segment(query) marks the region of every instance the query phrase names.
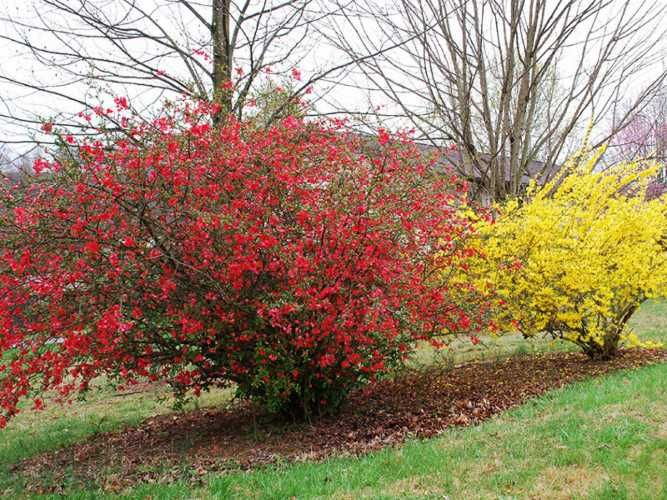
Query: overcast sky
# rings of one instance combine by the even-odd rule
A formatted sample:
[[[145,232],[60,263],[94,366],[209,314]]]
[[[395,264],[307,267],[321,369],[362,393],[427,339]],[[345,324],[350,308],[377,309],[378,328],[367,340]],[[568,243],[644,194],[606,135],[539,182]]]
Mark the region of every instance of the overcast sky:
[[[71,79],[66,73],[43,67],[26,49],[4,40],[0,44],[0,49],[4,56],[0,71],[0,114],[28,116],[32,114],[46,119],[64,112],[78,112],[77,105],[67,101],[38,91],[43,86],[50,86],[66,95],[74,95],[87,102],[94,102],[100,98],[97,91],[86,82],[71,83]],[[356,71],[340,74],[335,82],[323,82],[317,85],[313,95],[326,98],[318,101],[319,110],[347,109],[353,111],[368,109],[369,105],[378,106],[388,105],[380,94],[365,90],[370,86],[368,81]],[[49,24],[64,30],[68,29],[68,21],[60,16],[55,16],[38,0],[3,0],[0,10],[0,32],[9,36],[16,36],[20,30],[14,22],[34,22],[38,15]],[[340,62],[346,57],[319,38],[311,37],[304,45],[303,59],[299,61],[299,66],[305,77],[319,70]],[[30,141],[38,126],[29,127],[24,125],[10,124],[0,119],[0,142],[8,142],[15,151],[23,151],[27,146],[21,141]],[[185,30],[190,32],[197,27],[195,23],[190,26],[180,24],[179,20],[188,16],[182,16],[177,7],[172,5],[162,8],[161,22],[170,23],[169,29],[176,37]],[[649,79],[655,69],[648,69],[627,81],[628,98],[632,96],[645,80]],[[150,96],[126,89],[119,85],[112,91],[117,94],[129,94],[137,104],[150,101]],[[33,31],[30,35],[33,43],[56,47],[54,38]],[[559,76],[566,80],[572,62],[565,56],[559,63]],[[36,89],[29,89],[11,84],[2,80],[2,76],[18,79],[35,85]],[[180,66],[175,62],[164,62],[164,71],[170,73],[179,71]],[[142,7],[147,9],[164,2],[157,0],[138,0]],[[108,0],[108,8],[111,15],[120,0]],[[665,42],[663,38],[656,53],[665,54]],[[194,38],[206,39],[206,33],[195,34]],[[374,27],[368,24],[367,29],[373,34]],[[289,68],[284,66],[283,71],[287,72]],[[393,124],[398,127],[400,121]]]

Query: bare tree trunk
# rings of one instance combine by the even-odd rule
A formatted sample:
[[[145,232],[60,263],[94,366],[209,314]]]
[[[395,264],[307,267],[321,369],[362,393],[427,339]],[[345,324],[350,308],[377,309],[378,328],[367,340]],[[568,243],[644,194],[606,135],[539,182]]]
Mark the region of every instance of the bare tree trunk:
[[[212,13],[211,34],[213,53],[213,69],[212,73],[213,95],[213,101],[221,106],[221,113],[226,114],[231,113],[232,109],[232,92],[231,88],[225,88],[225,83],[231,82],[232,72],[232,47],[230,41],[230,0],[213,0],[212,7]]]

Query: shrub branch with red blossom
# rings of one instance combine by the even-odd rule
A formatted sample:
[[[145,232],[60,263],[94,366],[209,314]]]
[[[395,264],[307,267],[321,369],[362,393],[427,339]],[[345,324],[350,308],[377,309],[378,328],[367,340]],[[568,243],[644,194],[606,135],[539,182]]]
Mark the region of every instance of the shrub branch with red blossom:
[[[240,395],[254,399],[270,410],[308,416],[335,410],[350,390],[398,366],[421,339],[436,342],[444,336],[468,333],[483,326],[483,315],[473,299],[461,304],[440,277],[443,266],[465,264],[469,222],[458,213],[465,197],[464,189],[405,137],[370,139],[346,132],[340,122],[309,123],[290,117],[266,130],[230,119],[214,126],[210,104],[186,102],[168,107],[164,115],[150,124],[134,125],[128,119],[126,134],[78,143],[56,161],[38,160],[37,175],[27,184],[2,186],[0,277],[0,424],[15,413],[22,398],[42,398],[46,391],[55,391],[64,398],[88,389],[91,381],[101,375],[125,385],[145,379],[170,383],[178,396],[196,394],[213,386],[235,385]]]

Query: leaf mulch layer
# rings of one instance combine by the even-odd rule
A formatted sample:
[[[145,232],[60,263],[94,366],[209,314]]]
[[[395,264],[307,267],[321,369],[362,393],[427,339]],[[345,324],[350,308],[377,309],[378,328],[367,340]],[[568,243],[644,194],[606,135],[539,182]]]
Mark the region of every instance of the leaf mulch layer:
[[[614,360],[606,362],[592,362],[579,353],[551,353],[534,356],[517,356],[500,361],[471,363],[453,368],[433,367],[419,371],[406,371],[394,379],[377,382],[353,395],[337,417],[322,418],[308,424],[289,423],[261,414],[250,405],[241,405],[223,410],[207,409],[151,417],[138,426],[97,435],[77,444],[31,458],[14,466],[14,472],[21,475],[34,492],[58,492],[77,484],[117,491],[136,483],[165,482],[181,479],[199,482],[206,473],[249,469],[277,462],[316,460],[335,455],[355,455],[402,442],[408,438],[434,436],[451,426],[473,425],[547,391],[575,381],[620,369],[637,367],[667,360],[667,350],[632,349],[624,351]]]

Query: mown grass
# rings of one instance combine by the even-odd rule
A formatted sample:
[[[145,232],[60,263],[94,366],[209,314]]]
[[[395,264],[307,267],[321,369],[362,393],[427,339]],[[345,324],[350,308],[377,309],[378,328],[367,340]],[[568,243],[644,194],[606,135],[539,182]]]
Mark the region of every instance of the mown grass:
[[[667,365],[663,364],[576,384],[544,396],[477,427],[451,429],[438,439],[411,442],[399,448],[386,450],[359,458],[340,458],[321,463],[307,463],[268,468],[253,472],[206,477],[204,486],[194,492],[190,483],[139,486],[123,495],[128,498],[314,498],[321,497],[344,498],[441,498],[446,495],[455,498],[667,498],[665,479],[667,466]],[[119,397],[101,389],[87,401],[63,408],[55,407],[40,413],[25,411],[0,434],[0,494],[15,497],[20,493],[21,480],[11,474],[10,466],[18,460],[80,440],[92,434],[134,424],[151,415],[171,411],[165,391],[158,390]],[[568,349],[564,345],[546,340],[530,342],[516,337],[486,341],[488,347],[455,344],[447,354],[436,355],[424,349],[414,363],[445,362],[455,364],[473,359],[489,359],[539,350]],[[643,338],[665,342],[667,338],[667,303],[647,303],[632,321]],[[217,391],[199,403],[205,405],[223,404],[230,399],[228,393]],[[94,491],[68,491],[68,497],[90,498],[104,496]]]
[[[38,412],[26,409],[11,421],[7,429],[0,430],[0,497],[14,497],[22,488],[22,479],[11,472],[11,465],[26,458],[75,443],[93,435],[118,429],[125,425],[136,425],[148,417],[173,411],[173,400],[166,387],[142,391],[117,394],[101,385],[91,390],[85,401],[76,401],[69,405],[50,404],[46,410]],[[186,404],[182,411],[198,407],[226,405],[231,399],[230,391],[218,390],[203,395],[199,400]]]
[[[443,498],[497,498],[502,497],[541,498],[666,498],[667,444],[667,365],[663,364],[573,385],[540,398],[477,427],[451,429],[438,439],[411,442],[397,449],[389,449],[360,458],[333,459],[319,464],[307,463],[211,478],[203,489],[189,492],[187,485],[147,486],[128,492],[127,498],[135,498],[153,494],[160,498],[193,496],[204,498]]]
[[[515,355],[527,355],[550,351],[577,351],[578,347],[572,343],[554,340],[545,335],[540,335],[530,339],[525,339],[520,335],[506,335],[494,337],[482,337],[480,344],[474,345],[465,337],[454,340],[445,349],[434,349],[429,346],[425,345],[418,349],[411,361],[412,365],[416,367],[438,363],[452,366],[470,361],[489,360],[497,360]],[[640,310],[631,318],[631,325],[639,334],[642,340],[650,340],[667,344],[667,302],[649,301],[642,305]]]

